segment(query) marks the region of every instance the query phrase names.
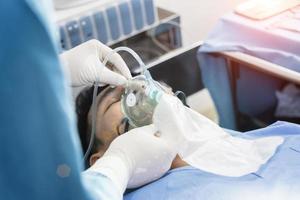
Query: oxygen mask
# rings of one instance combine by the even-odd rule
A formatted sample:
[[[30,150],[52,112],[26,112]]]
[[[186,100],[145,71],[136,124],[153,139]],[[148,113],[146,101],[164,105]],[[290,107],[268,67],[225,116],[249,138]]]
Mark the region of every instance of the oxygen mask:
[[[154,112],[155,108],[159,101],[165,91],[163,87],[156,81],[153,80],[149,72],[147,70],[143,75],[135,76],[132,80],[128,81],[125,91],[121,99],[121,104],[123,113],[129,121],[130,125],[135,128],[144,126],[152,124],[152,119]]]

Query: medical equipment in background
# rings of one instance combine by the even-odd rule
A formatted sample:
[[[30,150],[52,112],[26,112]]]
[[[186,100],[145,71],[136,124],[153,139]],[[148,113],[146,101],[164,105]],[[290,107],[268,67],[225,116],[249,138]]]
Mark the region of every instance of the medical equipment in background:
[[[153,25],[158,24],[158,14],[155,6],[153,0],[100,0],[84,4],[74,8],[56,11],[57,21],[61,38],[61,45],[63,50],[67,50],[91,39],[97,39],[103,43],[109,45],[114,44],[135,35],[140,32],[148,30]]]
[[[182,37],[180,25],[180,16],[170,11],[155,6],[154,0],[98,0],[75,7],[63,10],[56,10],[56,18],[58,29],[60,35],[61,51],[65,51],[91,39],[96,39],[109,46],[114,49],[120,46],[126,46],[132,49],[139,54],[146,64],[151,62],[172,51],[182,47]],[[122,56],[128,65],[133,66],[130,72],[138,74],[139,67],[134,59],[128,54],[122,52]]]
[[[236,13],[249,18],[256,20],[262,20],[279,14],[300,4],[299,0],[250,0],[238,6],[235,10]]]

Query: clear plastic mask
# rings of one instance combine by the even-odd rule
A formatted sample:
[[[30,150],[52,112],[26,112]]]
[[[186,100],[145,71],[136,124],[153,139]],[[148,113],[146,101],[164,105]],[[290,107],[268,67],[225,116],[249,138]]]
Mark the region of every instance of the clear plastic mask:
[[[126,88],[121,100],[122,110],[124,114],[128,119],[131,126],[135,128],[136,127],[140,127],[152,124],[152,119],[154,112],[155,108],[157,105],[163,93],[165,92],[163,87],[157,82],[152,79],[148,71],[145,75],[140,75],[136,77],[129,81]]]

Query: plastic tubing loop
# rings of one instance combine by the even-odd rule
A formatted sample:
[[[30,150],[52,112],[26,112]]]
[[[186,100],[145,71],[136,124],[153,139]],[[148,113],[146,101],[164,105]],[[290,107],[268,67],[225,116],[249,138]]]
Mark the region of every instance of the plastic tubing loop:
[[[100,83],[100,78],[98,75],[97,80],[94,84],[93,96],[92,103],[92,129],[91,131],[89,144],[87,150],[84,155],[83,161],[86,162],[91,151],[94,143],[96,131],[96,127],[97,111],[97,103],[96,101],[98,88]],[[108,61],[114,54],[119,52],[120,51],[125,51],[132,55],[136,60],[139,64],[142,70],[142,73],[145,73],[147,69],[144,63],[137,53],[131,49],[127,47],[117,47],[119,48],[115,48],[110,54],[108,54],[104,60],[103,64],[105,67]]]

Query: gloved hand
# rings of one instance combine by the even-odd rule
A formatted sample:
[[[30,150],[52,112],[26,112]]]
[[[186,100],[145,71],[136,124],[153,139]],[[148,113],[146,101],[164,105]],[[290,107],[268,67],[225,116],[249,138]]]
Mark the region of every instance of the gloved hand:
[[[67,51],[60,55],[61,60],[66,72],[70,74],[71,81],[71,85],[74,86],[92,85],[93,83],[99,81],[101,84],[122,85],[126,84],[126,79],[132,78],[130,72],[127,66],[119,54],[116,53],[112,55],[108,61],[109,63],[113,64],[112,70],[103,65],[104,59],[113,51],[109,47],[96,40],[91,40],[72,49]]]
[[[105,175],[113,181],[122,195],[126,188],[135,188],[156,180],[164,175],[170,168],[171,164],[178,152],[178,146],[181,140],[181,136],[166,131],[162,134],[157,133],[157,129],[154,125],[151,125],[135,129],[134,129],[115,139],[110,146],[102,158],[101,158],[86,172],[99,173]],[[167,114],[164,108],[168,103],[162,98],[155,111],[154,118],[159,119],[163,121],[167,121],[167,118],[163,119],[158,116],[164,116]]]

